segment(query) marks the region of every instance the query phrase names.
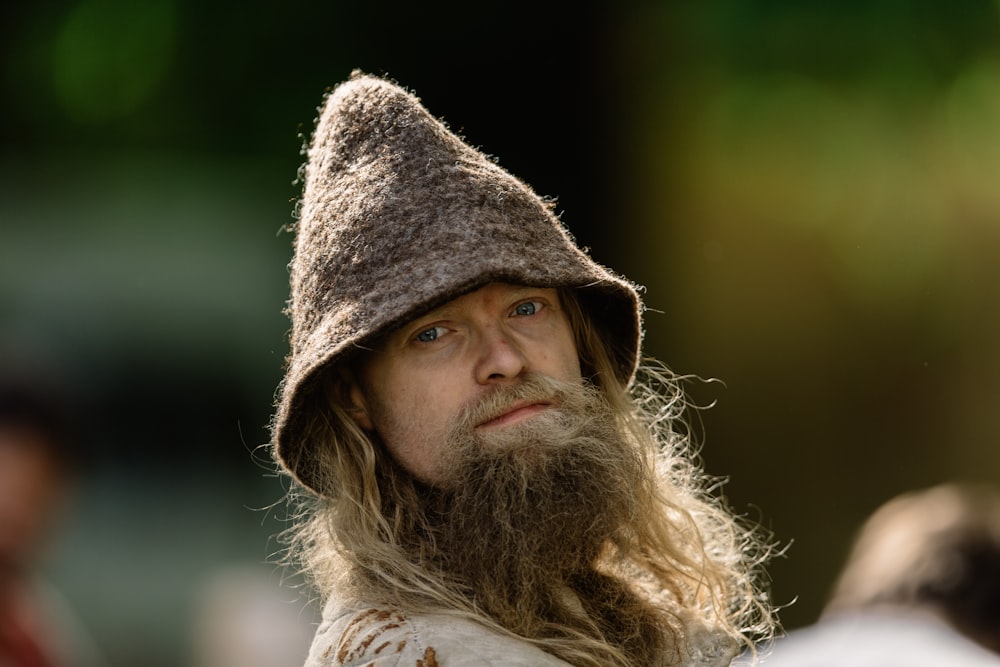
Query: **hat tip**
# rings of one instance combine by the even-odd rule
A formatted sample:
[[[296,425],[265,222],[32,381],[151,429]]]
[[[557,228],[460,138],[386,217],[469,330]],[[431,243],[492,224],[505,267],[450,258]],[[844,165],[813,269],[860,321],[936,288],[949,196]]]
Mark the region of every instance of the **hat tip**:
[[[419,99],[400,85],[388,77],[367,73],[360,69],[354,69],[348,78],[330,89],[327,94],[327,103],[336,106],[350,100],[363,98],[390,99],[400,95],[412,98],[415,102],[419,103]]]
[[[354,87],[358,86],[375,87],[403,88],[387,75],[380,75],[368,73],[359,68],[355,68],[351,72],[349,77],[336,87]]]

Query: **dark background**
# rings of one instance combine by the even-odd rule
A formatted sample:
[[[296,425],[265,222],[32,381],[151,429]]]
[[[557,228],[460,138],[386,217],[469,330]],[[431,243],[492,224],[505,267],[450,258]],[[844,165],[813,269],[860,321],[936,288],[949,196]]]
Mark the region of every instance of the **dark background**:
[[[190,665],[201,591],[232,563],[264,564],[276,550],[283,490],[263,448],[284,354],[291,211],[301,147],[325,90],[357,68],[392,77],[418,94],[430,110],[544,195],[557,197],[564,221],[595,258],[647,286],[647,350],[680,373],[719,378],[724,384],[690,383],[693,400],[717,405],[698,414],[707,469],[731,480],[723,489],[734,509],[764,523],[789,550],[771,569],[776,600],[788,629],[814,621],[855,529],[874,507],[898,492],[956,478],[1000,482],[1000,307],[1000,12],[994,1],[835,2],[749,1],[576,3],[365,3],[55,0],[6,3],[0,11],[0,332],[5,353],[64,379],[87,418],[84,470],[46,568],[116,665]]]

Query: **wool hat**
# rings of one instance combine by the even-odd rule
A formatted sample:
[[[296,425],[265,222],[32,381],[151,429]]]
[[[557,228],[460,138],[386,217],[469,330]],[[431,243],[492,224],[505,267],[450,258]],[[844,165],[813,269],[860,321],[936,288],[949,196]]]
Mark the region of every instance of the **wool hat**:
[[[294,256],[290,266],[290,349],[272,428],[275,459],[304,485],[316,491],[315,460],[301,434],[305,415],[325,401],[318,379],[329,368],[374,339],[444,303],[493,282],[550,287],[578,287],[583,311],[601,328],[620,380],[628,385],[636,369],[641,336],[641,303],[635,286],[592,260],[576,245],[547,202],[488,157],[464,142],[423,107],[417,97],[390,81],[356,72],[326,96],[306,157],[303,194],[299,204]]]

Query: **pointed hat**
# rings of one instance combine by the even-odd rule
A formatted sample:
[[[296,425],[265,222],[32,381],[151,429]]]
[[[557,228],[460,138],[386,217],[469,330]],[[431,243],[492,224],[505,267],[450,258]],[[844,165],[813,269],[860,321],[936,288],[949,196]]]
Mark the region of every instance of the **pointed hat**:
[[[301,435],[305,411],[317,408],[321,370],[344,359],[356,349],[429,310],[494,281],[544,287],[579,287],[583,309],[602,331],[620,380],[628,385],[636,369],[641,335],[641,303],[635,286],[593,261],[577,247],[546,201],[483,154],[463,142],[423,108],[418,98],[388,81],[357,72],[327,95],[309,147],[290,278],[291,295],[287,311],[291,321],[290,350],[272,429],[275,458],[303,484],[316,491],[315,460]]]

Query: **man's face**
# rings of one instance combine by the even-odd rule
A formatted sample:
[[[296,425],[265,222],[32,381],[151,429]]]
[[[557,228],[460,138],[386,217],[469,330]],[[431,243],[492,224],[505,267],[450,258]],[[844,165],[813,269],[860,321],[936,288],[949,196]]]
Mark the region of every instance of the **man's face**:
[[[364,429],[376,432],[397,461],[416,477],[429,483],[439,483],[449,463],[449,452],[443,450],[447,434],[463,411],[500,386],[517,386],[530,373],[576,383],[582,382],[577,351],[569,321],[555,289],[491,283],[420,317],[385,337],[356,365],[356,377],[350,378],[350,395],[355,419]],[[531,399],[510,404],[473,428],[481,433],[500,432],[531,420],[553,406],[549,399]]]

